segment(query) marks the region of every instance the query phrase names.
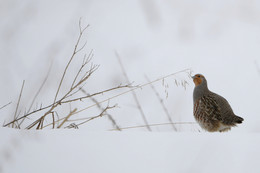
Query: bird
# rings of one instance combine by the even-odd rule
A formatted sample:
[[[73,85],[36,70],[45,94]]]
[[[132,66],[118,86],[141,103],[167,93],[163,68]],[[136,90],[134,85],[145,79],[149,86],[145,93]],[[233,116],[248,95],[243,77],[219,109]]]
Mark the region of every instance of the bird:
[[[209,132],[225,132],[231,130],[231,127],[235,127],[237,124],[241,124],[242,123],[244,119],[242,117],[235,115],[230,105],[227,100],[223,97],[213,92],[212,92],[208,89],[207,82],[206,78],[201,74],[197,74],[193,76],[192,77],[193,81],[195,85],[195,87],[193,93],[193,112],[195,120],[197,121],[201,128]]]

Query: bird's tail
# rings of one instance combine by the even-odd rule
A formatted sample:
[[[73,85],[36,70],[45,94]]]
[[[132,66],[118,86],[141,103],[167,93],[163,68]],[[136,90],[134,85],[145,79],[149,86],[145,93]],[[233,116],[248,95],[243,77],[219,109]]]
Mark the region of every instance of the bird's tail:
[[[236,116],[235,117],[235,122],[239,124],[241,124],[242,123],[244,119],[242,117]]]

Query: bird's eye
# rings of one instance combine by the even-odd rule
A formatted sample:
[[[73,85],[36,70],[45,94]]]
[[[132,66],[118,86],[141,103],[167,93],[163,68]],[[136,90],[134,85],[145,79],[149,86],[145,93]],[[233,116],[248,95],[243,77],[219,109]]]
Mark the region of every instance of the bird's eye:
[[[198,75],[199,78],[202,76]]]

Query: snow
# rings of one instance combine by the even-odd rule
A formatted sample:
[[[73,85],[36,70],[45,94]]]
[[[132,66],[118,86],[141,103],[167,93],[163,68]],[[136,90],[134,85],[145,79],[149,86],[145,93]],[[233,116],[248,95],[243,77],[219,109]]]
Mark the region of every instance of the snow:
[[[111,173],[123,172],[127,173],[136,172],[148,172],[152,173],[161,172],[165,173],[178,172],[196,172],[205,173],[210,172],[214,173],[223,172],[235,172],[240,173],[249,172],[256,173],[260,171],[260,167],[259,163],[260,157],[260,152],[259,148],[260,142],[260,137],[258,133],[191,133],[181,132],[177,133],[163,132],[134,132],[88,132],[81,130],[58,130],[36,131],[18,131],[0,128],[0,136],[8,136],[4,143],[1,143],[1,148],[7,148],[11,151],[9,160],[0,162],[3,172],[36,172],[40,173],[53,172],[79,172],[85,172],[98,173],[102,172]],[[16,140],[15,148],[11,143]],[[2,153],[0,158],[3,159]]]

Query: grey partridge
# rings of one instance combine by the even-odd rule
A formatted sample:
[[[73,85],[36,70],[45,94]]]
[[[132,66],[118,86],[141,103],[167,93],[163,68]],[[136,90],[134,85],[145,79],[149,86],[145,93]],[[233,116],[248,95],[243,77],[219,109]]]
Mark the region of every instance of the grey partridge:
[[[231,129],[231,127],[236,126],[236,124],[241,124],[243,120],[244,119],[240,117],[236,115],[235,115],[231,107],[226,99],[221,96],[217,94],[212,92],[208,89],[207,82],[206,78],[201,74],[197,74],[192,77],[195,84],[195,87],[193,93],[193,102],[194,106],[193,110],[194,116],[199,125],[205,130],[211,132],[215,132],[219,131],[220,132],[227,131]]]

